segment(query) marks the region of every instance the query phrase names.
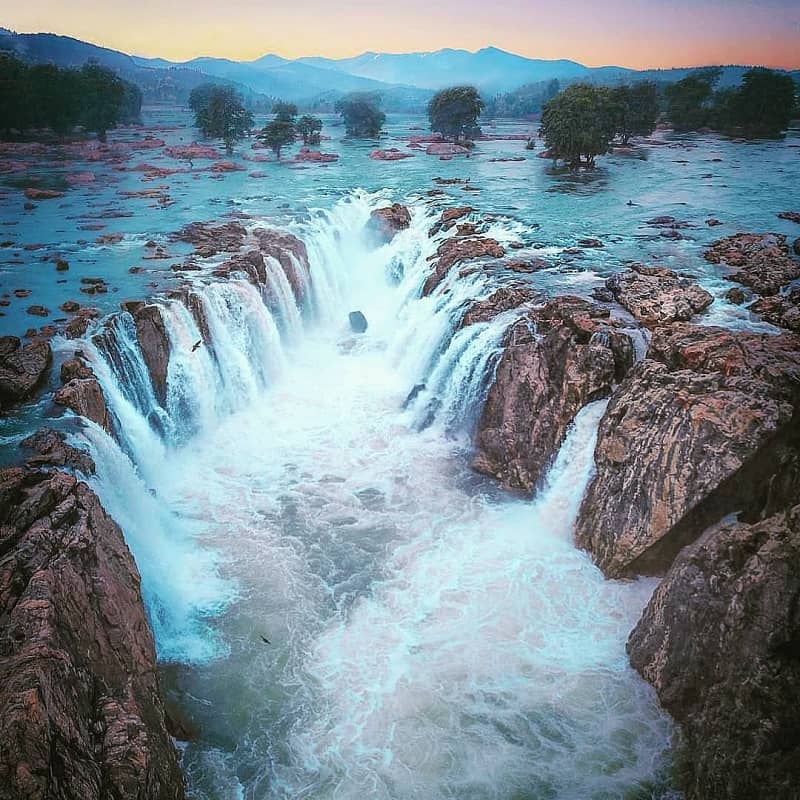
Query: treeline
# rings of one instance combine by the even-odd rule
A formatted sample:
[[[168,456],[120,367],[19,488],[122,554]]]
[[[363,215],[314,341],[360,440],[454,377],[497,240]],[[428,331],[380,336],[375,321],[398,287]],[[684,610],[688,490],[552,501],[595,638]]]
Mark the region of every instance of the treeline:
[[[79,127],[85,132],[94,132],[101,141],[105,141],[107,131],[122,123],[136,122],[140,117],[142,94],[137,86],[122,79],[111,70],[90,61],[80,69],[60,68],[51,64],[29,65],[9,54],[0,54],[0,134],[3,138],[24,137],[35,131],[48,129],[60,137],[65,137]]]
[[[488,119],[503,118],[521,118],[541,113],[545,104],[561,91],[562,85],[558,78],[547,81],[543,81],[526,84],[510,92],[499,94],[485,99],[484,117]]]

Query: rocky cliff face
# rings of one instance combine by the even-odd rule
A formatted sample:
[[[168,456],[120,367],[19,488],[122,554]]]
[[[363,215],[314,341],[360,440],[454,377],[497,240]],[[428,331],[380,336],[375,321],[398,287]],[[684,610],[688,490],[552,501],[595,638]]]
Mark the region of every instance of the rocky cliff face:
[[[139,574],[118,526],[106,515],[90,487],[64,472],[27,466],[0,470],[0,799],[9,800],[59,798],[63,800],[180,800],[185,795],[175,749],[166,729],[164,709],[160,698],[153,641],[142,603]],[[55,433],[45,431],[27,441],[32,466],[52,458],[64,464],[91,471],[91,459],[65,445]]]
[[[800,339],[789,334],[774,336],[737,333],[718,328],[679,325],[656,330],[645,360],[636,365],[611,400],[600,426],[595,454],[596,472],[582,503],[576,529],[577,542],[587,549],[606,575],[663,574],[682,547],[694,541],[707,526],[736,511],[754,519],[800,495]]]
[[[770,798],[774,800],[795,800],[800,784],[800,721],[796,710],[800,707],[800,505],[753,525],[731,523],[711,530],[679,556],[652,598],[627,643],[632,665],[655,687],[661,704],[682,725],[678,761],[687,800]]]
[[[44,340],[36,340],[24,345],[19,338],[12,336],[0,337],[0,411],[9,406],[30,396],[45,378],[52,361],[52,353],[49,343]]]
[[[559,297],[535,308],[511,327],[477,428],[475,469],[496,478],[509,488],[530,492],[534,489],[563,441],[567,428],[581,408],[592,400],[607,396],[613,384],[623,376],[633,363],[633,345],[631,339],[616,328],[606,309],[576,297]]]

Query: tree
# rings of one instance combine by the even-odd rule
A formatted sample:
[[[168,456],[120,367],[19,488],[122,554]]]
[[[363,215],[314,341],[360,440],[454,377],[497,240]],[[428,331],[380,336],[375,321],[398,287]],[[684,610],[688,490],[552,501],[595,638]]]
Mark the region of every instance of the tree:
[[[721,74],[721,68],[707,68],[693,73],[681,80],[667,86],[665,92],[668,103],[667,114],[675,130],[679,132],[697,130],[708,125],[712,117],[712,106],[713,88]]]
[[[29,81],[29,69],[23,62],[9,53],[0,53],[0,129],[7,137],[13,129],[20,132],[30,127],[31,115],[31,105],[28,93]]]
[[[81,122],[86,130],[95,131],[100,142],[105,142],[107,130],[116,126],[121,116],[125,90],[123,81],[112,71],[95,63],[89,62],[80,71],[80,91],[82,102]]]
[[[719,99],[718,104],[725,107],[722,127],[730,127],[741,130],[745,136],[753,138],[778,136],[789,126],[795,102],[796,86],[791,76],[777,73],[765,68],[753,68],[744,73],[741,86],[736,90]]]
[[[128,82],[124,82],[124,90],[120,116],[120,122],[127,123],[137,123],[141,121],[141,109],[143,97],[141,89],[135,84]]]
[[[279,101],[273,104],[272,112],[277,120],[279,120],[294,123],[297,116],[298,110],[295,104]]]
[[[281,149],[285,146],[292,144],[295,140],[295,129],[293,124],[288,120],[276,116],[273,120],[266,125],[257,137],[261,141],[273,151],[278,159],[280,159]]]
[[[611,90],[580,83],[572,85],[545,104],[542,116],[540,132],[554,158],[563,159],[574,170],[583,164],[590,168],[594,166],[596,156],[606,153],[615,130]]]
[[[193,99],[198,109],[195,113],[195,123],[205,136],[212,138],[220,138],[224,141],[228,154],[232,153],[235,142],[249,134],[253,124],[253,114],[244,107],[241,97],[233,88],[224,86],[214,86],[206,93],[198,93]]]
[[[380,109],[380,94],[365,92],[363,93],[352,93],[337,101],[336,110],[341,116],[345,124],[346,131],[348,136],[359,138],[373,138],[378,136],[385,121],[385,115]]]
[[[625,84],[611,89],[611,101],[615,118],[615,132],[620,138],[623,145],[627,145],[632,136],[649,136],[655,129],[658,112],[658,94],[656,84],[649,81],[642,81],[629,85]]]
[[[189,107],[196,115],[200,112],[207,110],[212,92],[218,87],[213,83],[203,83],[192,89],[188,101]]]
[[[80,74],[73,70],[63,70],[51,64],[38,64],[29,68],[27,92],[30,109],[30,120],[34,126],[43,128],[48,127],[61,138],[70,132],[81,118],[81,102],[82,90]]]
[[[311,115],[303,115],[297,122],[295,127],[298,134],[302,136],[304,145],[315,144],[319,144],[321,139],[320,135],[323,125],[322,120]]]
[[[440,133],[446,138],[451,138],[457,142],[463,139],[469,140],[480,134],[478,119],[484,107],[484,103],[475,87],[471,86],[458,86],[442,90],[431,99],[428,105],[428,114],[431,130]]]

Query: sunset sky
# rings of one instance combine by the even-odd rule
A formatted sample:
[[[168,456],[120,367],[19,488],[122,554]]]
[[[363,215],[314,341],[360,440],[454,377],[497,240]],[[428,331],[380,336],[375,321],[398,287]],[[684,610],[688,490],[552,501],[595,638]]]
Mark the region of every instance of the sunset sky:
[[[800,0],[572,0],[565,2],[526,0],[405,0],[401,3],[351,0],[111,0],[87,2],[56,0],[0,0],[0,26],[23,32],[45,31],[68,35],[134,54],[184,60],[203,54],[246,60],[271,52],[290,58],[303,55],[350,56],[369,50],[392,52],[432,50],[444,47],[479,48],[490,44],[531,57],[573,59],[592,66],[610,64],[639,68],[725,63],[761,64],[787,68],[800,68]]]

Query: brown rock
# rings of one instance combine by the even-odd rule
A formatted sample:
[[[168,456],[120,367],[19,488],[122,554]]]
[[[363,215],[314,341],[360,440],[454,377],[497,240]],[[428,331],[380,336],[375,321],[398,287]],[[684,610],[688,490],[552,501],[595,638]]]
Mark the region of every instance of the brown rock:
[[[445,156],[449,156],[466,154],[470,153],[469,148],[456,144],[445,142],[435,142],[428,145],[426,149],[426,154],[430,155]]]
[[[26,311],[29,315],[44,317],[49,316],[50,312],[46,307],[39,305],[32,305],[27,308]]]
[[[746,296],[743,290],[738,287],[733,287],[725,293],[725,298],[730,302],[737,305],[741,305],[745,302]]]
[[[282,231],[260,228],[253,231],[254,236],[258,242],[259,248],[264,255],[275,259],[281,265],[292,288],[298,304],[302,304],[306,298],[306,287],[311,278],[311,273],[307,250],[304,242],[292,234]],[[299,271],[304,270],[306,281]]]
[[[5,409],[14,403],[29,397],[43,381],[52,362],[52,351],[48,342],[43,340],[35,340],[23,346],[19,338],[11,336],[0,337],[0,409]]]
[[[576,527],[576,538],[609,577],[639,574],[663,574],[682,547],[696,540],[705,528],[737,510],[750,518],[768,512],[800,489],[800,454],[797,412],[800,394],[800,337],[738,333],[719,328],[679,324],[655,330],[646,359],[635,366],[613,396],[600,425],[595,453],[596,473],[584,496]]]
[[[70,409],[76,414],[94,422],[107,431],[111,432],[111,421],[102,390],[93,374],[90,378],[74,378],[60,388],[54,396],[55,403]]]
[[[394,203],[390,206],[377,209],[371,213],[366,229],[380,242],[387,243],[392,240],[397,233],[408,228],[411,221],[411,214],[406,207],[398,203]]]
[[[800,505],[751,526],[735,522],[708,530],[695,545],[683,551],[654,594],[626,645],[633,666],[654,686],[663,707],[681,724],[678,756],[682,788],[688,800],[773,798],[777,800],[794,800],[800,781],[800,732],[796,711],[800,704],[800,661],[797,656],[800,639]]]
[[[94,474],[95,470],[94,461],[86,451],[78,449],[66,444],[65,436],[49,428],[44,427],[22,441],[19,446],[30,454],[26,457],[26,465],[30,467],[38,467],[43,465],[64,466],[78,470],[86,475]]]
[[[508,285],[500,288],[485,299],[475,302],[466,312],[459,326],[460,329],[476,323],[487,322],[504,312],[531,302],[542,297],[532,287],[521,285]]]
[[[725,278],[750,287],[759,294],[767,296],[777,294],[781,287],[800,276],[800,263],[791,257],[785,236],[771,233],[765,234],[739,234],[715,242],[705,254],[706,261],[716,264],[723,263],[737,271]]]
[[[218,224],[195,222],[186,226],[175,235],[176,239],[193,244],[197,256],[208,257],[225,252],[237,252],[243,245],[247,232],[246,228],[237,220]]]
[[[433,270],[425,282],[422,291],[422,296],[429,296],[445,277],[453,265],[464,260],[490,257],[495,258],[502,258],[505,254],[504,248],[494,239],[486,237],[462,238],[450,237],[439,245]]]
[[[633,363],[633,343],[627,335],[618,331],[610,319],[608,310],[580,298],[567,296],[556,298],[531,311],[511,327],[477,429],[474,468],[499,480],[506,487],[530,492],[537,486],[564,439],[568,427],[580,409],[591,401],[608,395],[613,384],[623,376]]]
[[[777,216],[782,219],[794,222],[800,224],[800,212],[786,212],[780,212]]]
[[[400,160],[413,157],[412,153],[405,152],[395,148],[390,148],[388,149],[377,149],[371,152],[369,156],[372,160],[391,161]]]
[[[650,328],[676,321],[686,321],[712,304],[714,297],[689,279],[681,278],[674,272],[668,269],[635,264],[629,269],[611,276],[606,282],[606,286],[613,294],[616,300],[644,325]]]
[[[185,795],[176,753],[165,727],[153,642],[141,596],[139,574],[119,528],[106,514],[89,487],[64,473],[11,467],[0,472],[0,528],[3,544],[0,566],[0,789],[6,798],[93,800],[136,797],[142,800],[180,800]]]
[[[761,315],[764,320],[776,326],[800,333],[800,289],[795,289],[785,295],[778,295],[762,298],[751,304],[748,309],[753,312]]]
[[[442,211],[439,220],[429,229],[429,235],[434,236],[441,230],[448,230],[454,225],[456,221],[476,210],[469,206],[449,208]]]
[[[54,190],[31,188],[26,188],[24,191],[24,196],[30,200],[42,200],[59,198],[64,196],[64,192]]]
[[[166,407],[168,366],[170,351],[170,344],[159,306],[155,304],[141,306],[133,314],[137,337],[144,361],[148,369],[151,379],[155,396],[161,406]]]

